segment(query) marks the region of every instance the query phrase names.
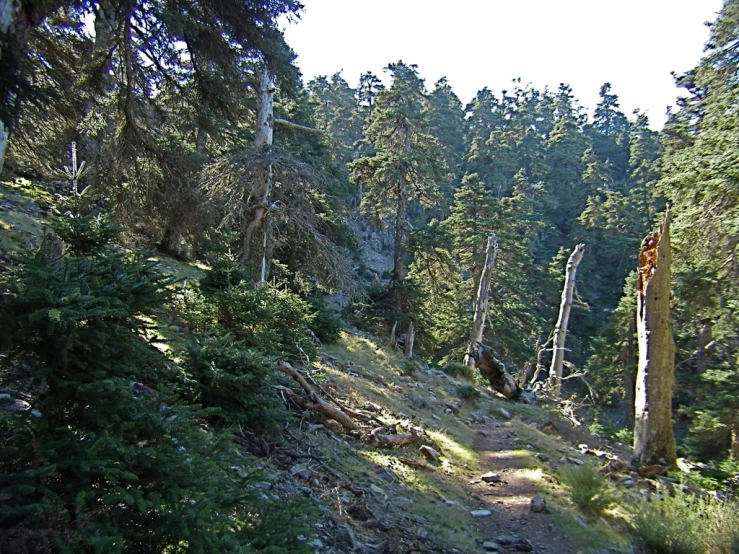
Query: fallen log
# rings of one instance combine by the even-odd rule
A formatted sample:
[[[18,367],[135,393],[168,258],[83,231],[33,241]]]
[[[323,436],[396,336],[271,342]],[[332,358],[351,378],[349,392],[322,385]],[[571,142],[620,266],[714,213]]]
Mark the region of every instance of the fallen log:
[[[278,370],[294,379],[308,395],[308,400],[287,387],[280,386],[274,387],[285,394],[297,405],[302,408],[321,413],[332,419],[336,420],[346,429],[351,431],[360,429],[358,424],[348,415],[343,411],[335,406],[327,402],[318,395],[307,382],[302,375],[287,362],[280,362],[277,367]]]

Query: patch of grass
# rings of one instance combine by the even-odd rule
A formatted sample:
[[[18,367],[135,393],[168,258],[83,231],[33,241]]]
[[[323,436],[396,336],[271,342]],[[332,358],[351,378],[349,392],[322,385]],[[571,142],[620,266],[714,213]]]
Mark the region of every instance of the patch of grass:
[[[444,455],[460,464],[476,464],[477,458],[477,454],[471,446],[465,444],[456,438],[451,436],[448,432],[427,430],[427,434],[436,442],[443,451]]]
[[[739,552],[739,505],[735,502],[719,501],[710,497],[700,498],[691,494],[677,491],[675,495],[659,501],[644,501],[638,504],[633,519],[632,532],[636,543],[648,552],[658,554],[734,554]]]
[[[481,398],[483,396],[478,389],[472,385],[456,385],[456,391],[457,395],[464,400],[469,401],[475,401]]]
[[[615,498],[603,476],[599,474],[598,470],[589,464],[565,466],[559,471],[561,480],[569,489],[570,500],[583,512],[589,515],[600,515],[611,505],[615,503]]]
[[[550,516],[553,522],[563,535],[568,537],[580,545],[587,545],[587,549],[583,548],[582,552],[601,552],[608,547],[624,548],[628,547],[628,534],[614,528],[602,519],[594,523],[588,523],[575,513],[564,508],[555,507]]]

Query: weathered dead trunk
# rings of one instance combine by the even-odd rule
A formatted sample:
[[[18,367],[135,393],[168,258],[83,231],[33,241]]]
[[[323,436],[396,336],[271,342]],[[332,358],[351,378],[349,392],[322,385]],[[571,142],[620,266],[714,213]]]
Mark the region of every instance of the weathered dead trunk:
[[[3,46],[11,43],[16,40],[20,3],[13,0],[0,0],[0,59],[3,55]],[[12,122],[9,116],[0,118],[0,171],[1,173],[4,165],[4,159],[8,144]],[[7,101],[3,97],[0,101]]]
[[[577,266],[583,258],[585,244],[578,244],[574,249],[568,260],[566,268],[565,281],[562,294],[559,316],[554,330],[552,363],[550,369],[549,382],[553,392],[556,396],[560,394],[568,322],[575,288]]]
[[[389,339],[389,343],[388,343],[391,348],[395,348],[397,343],[396,334],[397,326],[398,322],[396,320],[391,330],[391,331]]]
[[[272,164],[267,164],[266,166],[254,172],[249,195],[248,203],[254,206],[253,215],[246,218],[243,233],[243,251],[241,259],[241,264],[246,264],[250,258],[252,242],[256,230],[261,228],[263,232],[263,239],[262,258],[260,266],[260,282],[263,283],[266,278],[267,268],[266,244],[267,220],[270,193],[272,185]],[[268,148],[273,144],[274,121],[273,109],[276,77],[271,71],[265,69],[260,89],[260,95],[258,104],[257,123],[254,145],[257,148]]]
[[[636,321],[639,350],[635,405],[634,458],[642,464],[659,464],[674,468],[676,461],[676,448],[672,420],[672,396],[675,348],[672,333],[670,313],[671,271],[671,257],[669,231],[670,215],[668,211],[658,231],[644,239],[640,248],[637,284],[637,316]]]
[[[732,434],[731,457],[733,461],[739,461],[739,415],[734,417],[734,422],[732,428]]]
[[[498,246],[496,234],[492,233],[488,239],[485,264],[482,271],[478,286],[475,304],[472,329],[470,335],[470,342],[468,348],[468,352],[465,354],[464,363],[472,368],[475,364],[475,359],[469,354],[474,351],[482,342],[485,321],[487,317],[489,302],[489,291],[493,273],[497,258]]]
[[[622,373],[622,379],[624,390],[624,412],[626,425],[633,428],[634,422],[635,385],[636,371],[634,356],[634,343],[633,339],[635,320],[632,320],[629,325],[628,333],[628,337],[622,345],[621,353]]]
[[[497,359],[491,349],[485,346],[478,344],[471,352],[471,356],[480,372],[488,381],[493,389],[500,393],[507,399],[517,399],[522,393],[513,376],[508,373],[503,362]]]
[[[413,351],[415,336],[415,332],[412,320],[409,324],[408,331],[407,330],[404,346],[404,357],[407,359],[413,359]]]

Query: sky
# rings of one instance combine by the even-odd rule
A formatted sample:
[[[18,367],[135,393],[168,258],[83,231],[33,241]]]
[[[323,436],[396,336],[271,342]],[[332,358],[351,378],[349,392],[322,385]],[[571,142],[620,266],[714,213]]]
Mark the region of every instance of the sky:
[[[361,73],[371,71],[386,80],[385,66],[399,60],[416,65],[429,90],[444,75],[464,105],[486,86],[498,96],[502,90],[511,90],[514,77],[537,88],[556,91],[560,83],[569,83],[577,100],[592,115],[602,83],[610,82],[623,110],[630,118],[635,108],[648,113],[652,127],[659,130],[664,124],[666,107],[674,104],[679,93],[670,72],[683,73],[697,66],[710,33],[704,22],[715,20],[723,0],[450,0],[302,0],[305,7],[299,20],[284,23],[286,39],[298,55],[297,61],[306,82],[318,75],[332,75],[338,71],[355,88]]]

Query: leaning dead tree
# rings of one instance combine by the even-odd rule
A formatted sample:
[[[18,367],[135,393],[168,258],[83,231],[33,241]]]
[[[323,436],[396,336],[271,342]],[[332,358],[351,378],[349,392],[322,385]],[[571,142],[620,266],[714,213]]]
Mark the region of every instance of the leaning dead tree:
[[[489,235],[486,252],[486,259],[480,279],[475,301],[475,305],[472,329],[470,335],[470,341],[467,354],[465,354],[464,363],[471,367],[475,367],[475,360],[471,354],[482,341],[484,329],[484,324],[487,317],[489,302],[489,291],[496,262],[498,249],[497,237],[495,233]]]
[[[669,233],[670,215],[669,209],[657,232],[645,238],[640,248],[637,284],[637,331],[639,352],[635,400],[634,456],[641,464],[660,464],[674,468],[676,461],[676,447],[672,422],[672,397],[675,349],[672,332],[670,312],[671,277],[671,254]]]
[[[492,349],[478,342],[470,351],[468,355],[474,364],[488,381],[492,388],[508,399],[517,399],[521,394],[522,390],[517,384],[515,379],[507,370],[504,363],[496,358]]]
[[[554,333],[553,342],[553,353],[549,376],[549,384],[555,395],[559,395],[560,391],[563,372],[563,366],[568,322],[574,296],[577,266],[583,258],[585,244],[577,244],[567,262],[565,280],[561,301],[560,310]]]

